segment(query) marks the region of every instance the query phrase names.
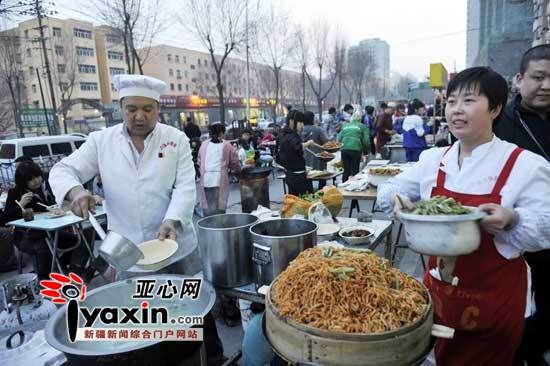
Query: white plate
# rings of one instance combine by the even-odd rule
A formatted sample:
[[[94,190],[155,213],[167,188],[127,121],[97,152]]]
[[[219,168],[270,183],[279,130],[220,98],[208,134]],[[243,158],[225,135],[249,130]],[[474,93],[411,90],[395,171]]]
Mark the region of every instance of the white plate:
[[[178,245],[176,241],[169,239],[165,239],[162,241],[157,239],[145,242],[138,245],[139,249],[143,252],[144,258],[139,260],[136,265],[150,265],[158,263],[168,258],[174,254],[178,250]]]

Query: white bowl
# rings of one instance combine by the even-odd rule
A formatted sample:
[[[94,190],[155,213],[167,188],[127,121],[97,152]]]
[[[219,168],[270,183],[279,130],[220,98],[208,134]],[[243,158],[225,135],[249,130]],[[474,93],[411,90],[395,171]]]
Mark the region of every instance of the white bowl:
[[[468,207],[473,210],[471,214],[451,215],[419,215],[403,212],[399,212],[397,216],[404,225],[407,240],[411,249],[422,254],[436,256],[457,256],[469,254],[478,249],[480,244],[481,232],[479,221],[487,214],[474,207]]]
[[[369,226],[363,225],[357,225],[344,228],[339,231],[339,236],[350,245],[358,245],[369,244],[375,232],[375,229]],[[370,232],[370,234],[366,236],[362,237],[349,237],[342,235],[345,233],[354,230],[366,230]]]
[[[340,228],[337,224],[331,223],[326,223],[322,224],[317,224],[318,228],[317,233],[317,241],[320,242],[330,240],[337,234],[340,229]]]

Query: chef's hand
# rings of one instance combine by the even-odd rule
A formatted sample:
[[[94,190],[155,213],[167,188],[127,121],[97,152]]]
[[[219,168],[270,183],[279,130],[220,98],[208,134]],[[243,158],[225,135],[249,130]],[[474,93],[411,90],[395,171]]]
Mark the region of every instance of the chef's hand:
[[[91,193],[82,187],[78,186],[69,191],[68,197],[71,201],[71,210],[74,214],[88,220],[88,211],[95,213],[95,201]]]
[[[403,209],[412,210],[415,208],[415,204],[406,197],[397,193],[395,193],[392,197],[393,210],[392,215],[393,213],[393,217],[397,217],[397,213],[403,210]],[[397,196],[399,196],[399,200]]]
[[[176,240],[176,226],[177,222],[176,220],[166,219],[161,225],[157,233],[157,238],[161,240],[167,239]]]
[[[24,194],[23,194],[20,199],[19,202],[23,207],[25,207],[31,202],[33,195],[33,193],[32,192],[28,192]]]
[[[512,209],[506,208],[500,205],[492,203],[484,204],[479,206],[479,209],[487,213],[488,215],[482,219],[481,224],[484,230],[489,233],[494,235],[502,231],[509,230],[515,226],[519,220],[519,216],[516,211]]]

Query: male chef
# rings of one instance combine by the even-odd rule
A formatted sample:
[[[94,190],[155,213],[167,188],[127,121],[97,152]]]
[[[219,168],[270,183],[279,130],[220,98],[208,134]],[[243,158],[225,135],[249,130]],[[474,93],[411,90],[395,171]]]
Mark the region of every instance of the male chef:
[[[136,244],[156,238],[177,240],[179,245],[178,256],[185,257],[194,251],[197,245],[192,222],[192,216],[196,199],[195,176],[189,141],[185,133],[173,127],[159,123],[159,98],[166,88],[164,81],[142,75],[114,75],[114,84],[119,93],[123,122],[107,129],[91,133],[86,141],[78,150],[55,165],[50,172],[49,181],[56,199],[60,205],[65,199],[71,201],[71,209],[76,215],[87,218],[89,210],[93,211],[95,200],[82,184],[89,181],[97,175],[101,176],[109,229],[129,239]],[[213,317],[209,314],[205,319],[205,339],[209,365],[223,363],[223,349],[217,335]],[[199,270],[183,268],[186,274],[193,274]],[[192,260],[180,262],[191,264]]]

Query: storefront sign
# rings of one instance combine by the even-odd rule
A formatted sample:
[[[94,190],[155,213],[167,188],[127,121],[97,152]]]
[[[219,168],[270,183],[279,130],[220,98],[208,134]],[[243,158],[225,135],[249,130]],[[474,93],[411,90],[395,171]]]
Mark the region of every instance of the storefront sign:
[[[51,125],[54,120],[53,112],[50,108],[46,110],[47,118],[43,109],[22,109],[20,115],[20,123],[23,128],[43,127],[47,126],[48,121]]]

